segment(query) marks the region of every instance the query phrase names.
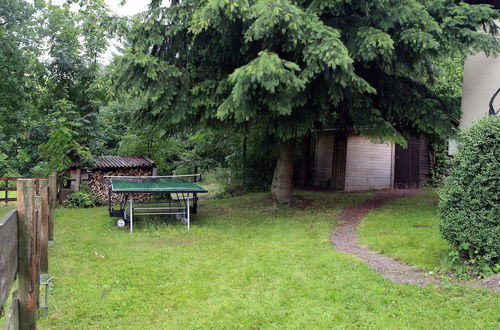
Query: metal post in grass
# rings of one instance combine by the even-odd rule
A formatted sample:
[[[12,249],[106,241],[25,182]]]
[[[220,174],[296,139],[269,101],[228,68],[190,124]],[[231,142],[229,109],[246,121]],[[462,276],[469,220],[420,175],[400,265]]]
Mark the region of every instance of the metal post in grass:
[[[133,198],[131,194],[130,199],[130,222],[129,220],[130,234],[134,233],[133,232],[133,202]]]
[[[54,278],[49,276],[49,247],[48,243],[49,231],[49,179],[39,179],[39,196],[37,196],[37,202],[38,220],[40,224],[39,238],[40,244],[40,284],[44,286],[44,304],[40,308],[46,317],[48,314],[48,288],[50,283]]]
[[[187,229],[190,230],[190,204],[189,195],[190,195],[188,192],[187,197]]]

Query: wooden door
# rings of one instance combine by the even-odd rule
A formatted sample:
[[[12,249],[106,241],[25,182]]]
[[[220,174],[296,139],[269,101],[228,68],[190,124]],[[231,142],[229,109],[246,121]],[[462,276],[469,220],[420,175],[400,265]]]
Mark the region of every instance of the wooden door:
[[[313,185],[317,187],[321,187],[325,188],[331,186],[332,178],[332,170],[333,152],[334,136],[333,132],[323,132],[318,135],[316,139],[315,158],[315,167],[313,181]]]
[[[420,175],[419,171],[420,155],[420,140],[415,138],[411,138],[406,141],[408,141],[408,145],[407,149],[403,149],[400,145],[396,145],[395,150],[395,160],[394,183],[395,188],[418,188],[420,183],[419,177]]]
[[[347,144],[347,136],[340,134],[335,135],[333,150],[332,182],[332,188],[342,190],[346,189],[345,188],[346,160]]]

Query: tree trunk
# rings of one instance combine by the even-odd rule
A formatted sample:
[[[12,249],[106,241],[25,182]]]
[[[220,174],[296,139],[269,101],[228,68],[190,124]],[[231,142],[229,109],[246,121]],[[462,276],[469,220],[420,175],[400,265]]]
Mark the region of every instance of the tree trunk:
[[[281,144],[279,148],[279,154],[273,177],[271,189],[271,194],[279,203],[290,203],[292,199],[292,186],[293,168],[295,145],[295,139],[289,139]]]

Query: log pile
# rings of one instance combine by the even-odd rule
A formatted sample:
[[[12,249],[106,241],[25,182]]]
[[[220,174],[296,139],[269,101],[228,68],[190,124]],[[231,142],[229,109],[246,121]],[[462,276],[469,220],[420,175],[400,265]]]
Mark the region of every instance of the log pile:
[[[95,170],[91,173],[89,173],[89,187],[93,194],[101,199],[107,203],[108,199],[108,192],[109,178],[104,178],[104,176],[148,176],[152,175],[151,170],[145,169],[118,169],[114,170],[109,170],[105,171],[101,170]],[[111,198],[112,202],[112,205],[118,205],[122,201],[123,195],[121,194],[112,194]],[[150,197],[149,194],[134,194],[133,196],[134,200],[146,200]]]

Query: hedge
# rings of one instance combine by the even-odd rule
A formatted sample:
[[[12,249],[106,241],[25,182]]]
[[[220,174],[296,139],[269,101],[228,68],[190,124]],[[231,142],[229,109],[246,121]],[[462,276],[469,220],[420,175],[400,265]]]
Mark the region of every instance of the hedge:
[[[452,163],[450,174],[444,181],[443,187],[440,191],[440,229],[442,236],[452,244],[459,251],[462,258],[494,267],[499,264],[500,248],[500,117],[488,116],[475,123],[468,129],[460,133],[458,138],[459,149]]]

